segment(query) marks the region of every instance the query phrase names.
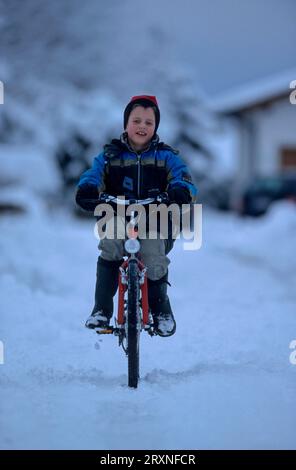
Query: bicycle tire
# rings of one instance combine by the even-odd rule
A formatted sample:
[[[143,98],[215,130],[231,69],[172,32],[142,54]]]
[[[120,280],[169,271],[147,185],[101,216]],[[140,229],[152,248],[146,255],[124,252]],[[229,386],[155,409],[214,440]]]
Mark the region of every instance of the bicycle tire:
[[[128,373],[128,386],[130,387],[137,388],[139,377],[139,344],[140,332],[139,291],[138,268],[137,260],[130,260],[128,267],[128,310],[127,327]]]

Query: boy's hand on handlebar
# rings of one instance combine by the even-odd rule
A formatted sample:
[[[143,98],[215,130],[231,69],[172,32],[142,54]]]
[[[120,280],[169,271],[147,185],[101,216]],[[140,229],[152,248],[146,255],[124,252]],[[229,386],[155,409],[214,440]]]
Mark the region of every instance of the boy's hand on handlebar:
[[[78,187],[76,194],[76,203],[81,207],[86,210],[91,211],[93,211],[98,203],[99,194],[96,186],[87,183]]]
[[[96,186],[86,183],[78,187],[77,193],[79,196],[80,197],[88,199],[98,199],[99,194]]]
[[[170,202],[174,202],[180,205],[183,204],[187,204],[191,202],[191,197],[189,192],[187,188],[179,186],[176,186],[168,190],[168,195]]]

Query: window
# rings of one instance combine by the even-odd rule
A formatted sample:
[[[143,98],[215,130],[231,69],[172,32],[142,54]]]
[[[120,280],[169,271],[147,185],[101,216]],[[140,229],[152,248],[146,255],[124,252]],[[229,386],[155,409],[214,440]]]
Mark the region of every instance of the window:
[[[292,147],[290,148],[282,148],[281,151],[281,169],[286,170],[287,170],[291,169],[296,170],[296,147]]]

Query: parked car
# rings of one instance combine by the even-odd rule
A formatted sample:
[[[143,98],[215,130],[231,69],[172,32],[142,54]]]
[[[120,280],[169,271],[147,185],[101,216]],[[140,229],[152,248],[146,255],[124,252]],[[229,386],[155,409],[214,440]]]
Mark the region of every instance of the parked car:
[[[265,214],[269,208],[271,204],[275,201],[286,199],[292,200],[296,202],[296,174],[289,175],[283,175],[275,177],[271,177],[259,178],[255,180],[247,187],[242,196],[239,207],[239,211],[241,215],[259,216]]]
[[[198,189],[198,198],[197,202],[211,207],[217,209],[221,211],[227,211],[231,210],[231,192],[234,182],[232,178],[226,178],[219,181],[215,181],[210,179],[205,178],[199,182],[196,182]]]

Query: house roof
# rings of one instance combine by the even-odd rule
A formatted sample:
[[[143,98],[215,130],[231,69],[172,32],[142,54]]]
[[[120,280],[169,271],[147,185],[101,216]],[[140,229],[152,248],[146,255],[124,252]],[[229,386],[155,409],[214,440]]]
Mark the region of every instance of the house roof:
[[[258,80],[246,83],[235,88],[230,91],[217,96],[207,102],[208,106],[212,111],[224,114],[237,114],[282,98],[289,95],[296,86],[296,68],[293,68],[272,76],[268,76]],[[290,85],[293,80],[295,81],[295,86]]]

